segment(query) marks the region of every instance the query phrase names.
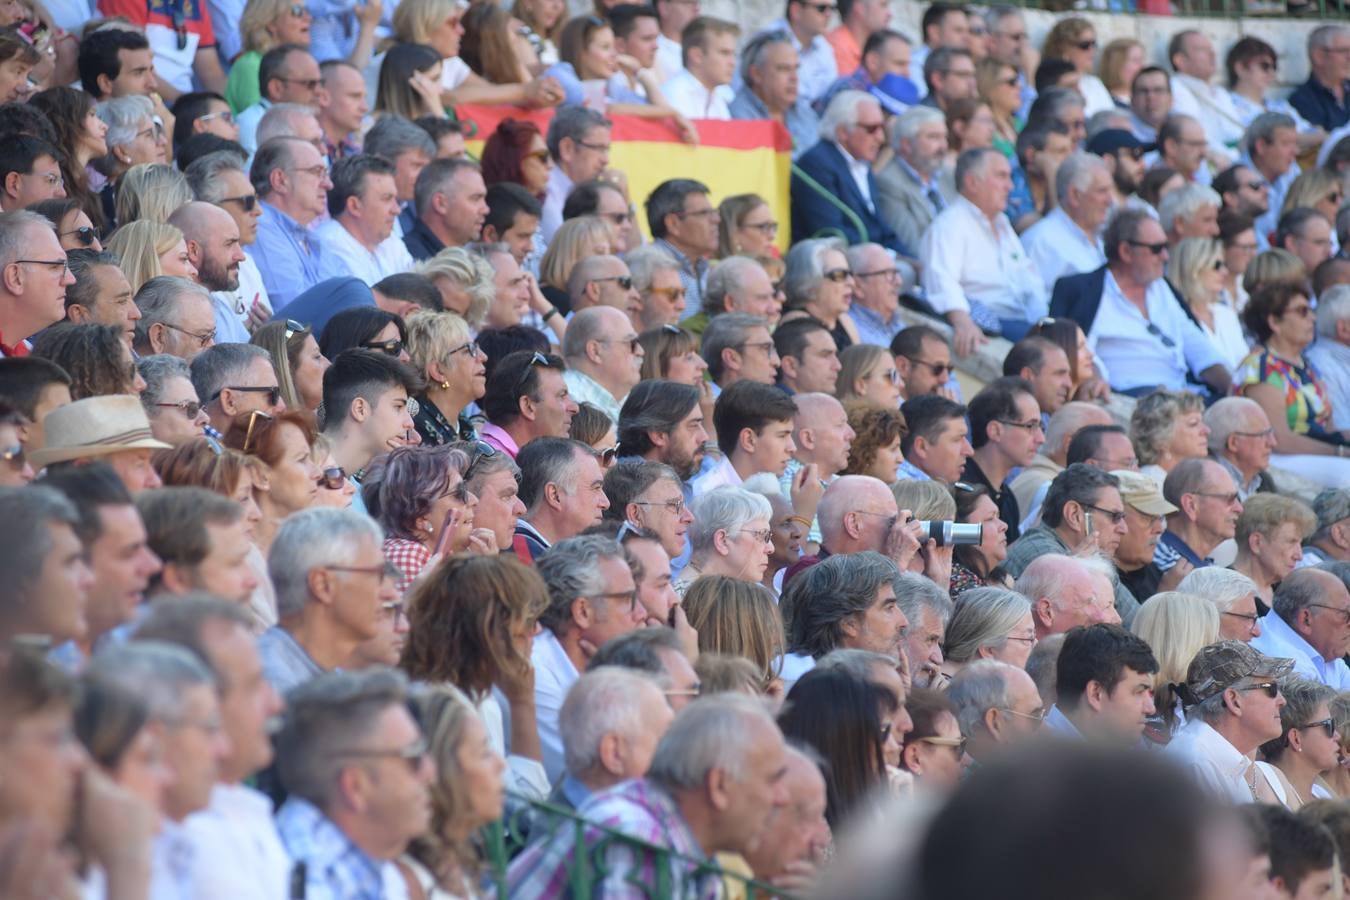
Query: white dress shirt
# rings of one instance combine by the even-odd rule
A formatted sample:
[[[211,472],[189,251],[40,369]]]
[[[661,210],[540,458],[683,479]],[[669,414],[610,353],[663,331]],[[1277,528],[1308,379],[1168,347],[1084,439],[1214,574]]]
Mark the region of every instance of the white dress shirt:
[[[1089,118],[1098,112],[1117,109],[1114,99],[1099,77],[1088,73],[1080,74],[1078,90],[1085,100],[1085,116]]]
[[[542,746],[545,771],[550,782],[556,783],[565,772],[564,756],[559,724],[560,710],[567,693],[579,677],[579,673],[552,631],[546,628],[534,637],[532,645],[531,662],[534,669],[537,725]]]
[[[845,161],[852,179],[868,205],[869,211],[876,212],[875,201],[872,195],[870,178],[871,168],[867,162],[856,159],[841,145],[836,141],[833,142]]]
[[[928,301],[938,313],[970,310],[969,300],[977,300],[1000,318],[1035,322],[1046,315],[1048,305],[1041,277],[1006,216],[1000,212],[993,223],[964,196],[958,196],[946,209],[935,217],[920,246],[921,280]]]
[[[1233,105],[1232,97],[1227,90],[1204,82],[1193,76],[1178,73],[1171,77],[1171,86],[1173,99],[1171,113],[1188,115],[1200,122],[1204,130],[1210,150],[1229,160],[1235,160],[1237,156],[1236,147],[1243,134],[1244,128],[1241,117]]]
[[[1261,620],[1262,634],[1252,640],[1250,645],[1270,657],[1291,659],[1295,660],[1294,673],[1327,685],[1338,691],[1350,690],[1350,669],[1344,660],[1338,657],[1330,661],[1325,659],[1300,635],[1296,632],[1273,610]]]
[[[585,402],[595,406],[605,413],[616,426],[619,420],[622,400],[613,396],[611,392],[588,375],[577,369],[569,368],[564,373],[564,378],[573,401],[579,404]]]
[[[809,45],[803,46],[784,17],[780,18],[760,31],[783,31],[787,33],[799,55],[799,82],[798,95],[808,103],[812,103],[823,95],[840,75],[833,48],[823,34],[815,36]]]
[[[1210,307],[1214,320],[1213,330],[1202,322],[1201,327],[1224,359],[1225,366],[1231,373],[1252,350],[1244,333],[1236,311],[1225,302],[1214,302]]]
[[[1109,369],[1112,388],[1119,391],[1158,384],[1173,390],[1185,388],[1188,369],[1197,373],[1213,365],[1224,365],[1224,359],[1207,335],[1188,317],[1164,280],[1160,278],[1149,285],[1145,299],[1148,319],[1123,294],[1113,274],[1107,270],[1099,310],[1088,334],[1088,346],[1099,354]],[[1148,330],[1151,323],[1168,341]]]
[[[191,869],[192,897],[196,900],[268,900],[286,896],[291,862],[273,823],[271,801],[265,794],[241,784],[216,784],[206,808],[189,816],[183,824],[184,833],[194,848]]]
[[[1019,237],[1025,249],[1040,273],[1047,298],[1051,295],[1056,281],[1061,277],[1093,271],[1107,262],[1099,236],[1088,234],[1065,213],[1062,207],[1057,207],[1026,231]]]
[[[728,120],[732,118],[729,107],[734,95],[730,85],[719,85],[709,89],[686,69],[682,69],[660,87],[668,105],[689,119],[707,119]]]
[[[329,218],[315,229],[324,245],[322,264],[324,278],[353,276],[371,286],[391,275],[411,271],[414,261],[402,240],[391,235],[380,243],[373,253],[337,220]]]
[[[657,84],[668,80],[683,70],[682,45],[680,41],[671,39],[662,33],[658,35],[657,50],[655,56],[654,67],[658,77]]]
[[[694,496],[699,496],[716,488],[724,486],[740,487],[744,481],[736,471],[728,458],[724,456],[711,470],[693,480],[691,486]]]
[[[1197,718],[1193,718],[1177,731],[1163,752],[1188,771],[1202,787],[1219,799],[1238,804],[1252,803],[1255,798],[1246,780],[1246,773],[1254,763],[1208,724]]]
[[[1319,338],[1304,354],[1322,379],[1328,391],[1333,417],[1333,427],[1338,430],[1350,430],[1350,347],[1331,339]]]
[[[553,235],[562,224],[562,212],[567,196],[575,185],[570,177],[563,172],[561,166],[553,164],[548,177],[542,209],[538,233],[545,245],[552,240]]]
[[[250,255],[244,250],[245,259],[240,263],[238,273],[238,287],[232,291],[221,291],[212,293],[216,316],[216,343],[248,343],[250,336],[245,323],[255,301],[261,304],[269,317],[272,311],[270,300],[260,271]]]

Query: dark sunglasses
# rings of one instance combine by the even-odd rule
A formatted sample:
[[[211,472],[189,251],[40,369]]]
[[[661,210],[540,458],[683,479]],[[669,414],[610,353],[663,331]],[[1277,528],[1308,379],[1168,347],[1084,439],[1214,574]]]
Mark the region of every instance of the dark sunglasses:
[[[325,467],[316,480],[319,486],[326,489],[334,491],[339,491],[343,489],[346,482],[346,473],[344,468],[339,466]]]
[[[513,388],[513,394],[517,396],[528,380],[532,371],[535,367],[554,368],[545,355],[535,350],[533,354],[528,366],[524,369]]]
[[[1094,38],[1093,40],[1075,42],[1074,46],[1083,51],[1094,49],[1098,46],[1097,42]]]
[[[227,385],[212,395],[208,402],[218,399],[224,390],[229,390],[254,393],[266,392],[268,396],[267,400],[269,405],[276,406],[281,402],[281,390],[279,386],[237,386]]]
[[[615,460],[619,452],[619,447],[617,444],[613,447],[607,448],[598,452],[598,457],[604,467],[608,468]]]
[[[220,203],[239,203],[243,211],[247,213],[253,211],[257,205],[258,201],[256,194],[250,194],[233,197],[229,197],[221,198]]]
[[[1279,684],[1274,681],[1266,681],[1239,688],[1240,691],[1263,691],[1269,699],[1274,699],[1279,696]]]
[[[309,327],[293,319],[287,319],[285,322],[285,328],[284,339],[288,344],[294,336],[309,333]]]
[[[174,403],[160,402],[155,403],[154,406],[158,407],[179,409],[187,419],[191,421],[196,419],[201,410],[202,406],[199,402],[190,400],[182,400]]]
[[[497,457],[498,451],[493,445],[481,440],[473,440],[467,447],[465,452],[469,455],[469,463],[464,470],[463,477],[464,482],[471,480],[474,470],[478,463],[485,459],[491,459]]]
[[[622,290],[631,290],[633,286],[633,279],[628,275],[594,278],[592,282],[601,283],[599,282],[615,281]]]
[[[1126,241],[1129,245],[1142,248],[1147,250],[1154,255],[1159,255],[1168,249],[1167,241],[1155,243],[1142,242],[1133,239]]]
[[[97,236],[95,229],[88,226],[83,226],[78,228],[60,233],[59,237],[64,237],[74,235],[81,246],[87,247],[92,246]]]
[[[1326,719],[1297,726],[1301,730],[1322,728],[1327,738],[1336,738],[1336,724],[1333,718]]]
[[[398,357],[404,349],[404,344],[400,338],[381,342],[371,341],[364,342],[360,344],[362,348],[381,352],[392,357]]]
[[[826,271],[822,274],[825,279],[835,283],[845,283],[853,274],[848,268],[840,268]]]

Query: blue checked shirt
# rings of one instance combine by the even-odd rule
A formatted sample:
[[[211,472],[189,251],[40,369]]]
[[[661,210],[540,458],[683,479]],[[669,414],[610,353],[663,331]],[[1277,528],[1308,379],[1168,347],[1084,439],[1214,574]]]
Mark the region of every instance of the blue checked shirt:
[[[297,867],[304,866],[304,900],[407,900],[406,885],[396,871],[386,872],[391,865],[374,859],[355,846],[339,828],[316,807],[305,800],[292,796],[283,805],[276,815],[276,825],[283,844]]]
[[[262,212],[257,224],[257,240],[249,249],[260,271],[274,311],[280,312],[300,294],[317,284],[322,278],[321,259],[323,251],[319,236],[263,200],[260,204]]]

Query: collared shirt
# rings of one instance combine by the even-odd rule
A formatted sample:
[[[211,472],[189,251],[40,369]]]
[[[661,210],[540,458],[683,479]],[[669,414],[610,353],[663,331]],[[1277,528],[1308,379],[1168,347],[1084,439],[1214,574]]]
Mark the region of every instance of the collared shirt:
[[[405,248],[413,260],[420,261],[431,258],[445,248],[445,244],[441,240],[420,218],[414,218],[412,226],[403,234],[402,238]]]
[[[784,124],[792,139],[793,147],[791,155],[794,160],[819,141],[819,117],[809,104],[799,98],[795,104],[784,112]],[[766,106],[748,86],[744,86],[735,95],[728,106],[731,118],[739,120],[759,120],[772,118]]]
[[[1203,720],[1192,717],[1174,736],[1163,752],[1187,770],[1200,785],[1219,799],[1241,804],[1250,803],[1255,799],[1245,777],[1253,762]]]
[[[280,626],[273,626],[258,637],[258,644],[264,675],[278,693],[282,694],[322,673],[322,669],[288,631]]]
[[[1034,322],[1045,316],[1048,306],[1041,278],[1005,215],[999,214],[993,222],[964,196],[959,196],[950,206],[936,217],[921,241],[922,282],[928,302],[940,313],[970,310],[970,301],[977,301],[1000,318]]]
[[[667,80],[683,69],[682,46],[680,41],[671,39],[663,33],[658,35],[657,50],[655,56],[655,66],[658,84]]]
[[[661,91],[670,106],[686,117],[692,119],[706,119],[727,120],[732,118],[729,106],[735,94],[729,85],[719,85],[709,88],[686,69],[682,69],[661,86]]]
[[[1185,313],[1180,302],[1164,279],[1158,278],[1147,287],[1145,298],[1147,318],[1124,295],[1112,272],[1107,270],[1100,307],[1088,334],[1088,347],[1099,354],[1109,369],[1112,388],[1119,391],[1157,385],[1176,390],[1185,388],[1188,370],[1197,374],[1214,365],[1224,366],[1223,357],[1206,334]]]
[[[906,326],[906,322],[900,314],[898,308],[892,314],[889,321],[883,320],[880,314],[868,307],[863,306],[855,301],[851,304],[849,312],[857,329],[861,343],[873,344],[888,349],[892,338]]]
[[[236,114],[235,121],[239,128],[240,137],[239,142],[248,152],[251,156],[257,152],[256,133],[262,117],[272,105],[266,98],[260,97],[257,102]]]
[[[322,280],[322,242],[318,235],[265,201],[260,201],[261,214],[257,224],[257,239],[250,251],[262,274],[264,282],[275,311],[281,311],[297,296]]]
[[[702,295],[706,288],[709,266],[708,260],[700,258],[694,261],[664,238],[653,240],[653,246],[660,248],[674,259],[679,266],[679,276],[686,294],[686,309],[683,317],[687,318],[697,313],[702,307]]]
[[[1338,657],[1328,661],[1301,635],[1294,631],[1285,620],[1272,610],[1261,619],[1262,634],[1251,640],[1251,645],[1269,657],[1294,659],[1294,671],[1298,674],[1327,685],[1338,691],[1350,690],[1350,668],[1343,659]]]
[[[209,806],[187,817],[184,823],[185,834],[195,848],[191,869],[192,897],[196,900],[269,900],[286,896],[291,862],[277,832],[272,815],[272,803],[265,794],[241,784],[218,784],[212,789]]]
[[[543,752],[543,763],[550,782],[556,782],[565,770],[563,748],[559,725],[559,714],[568,691],[579,677],[579,673],[555,634],[545,627],[532,640],[531,662],[535,673],[535,693],[537,725]]]
[[[1266,112],[1280,112],[1294,119],[1299,133],[1302,134],[1317,130],[1285,99],[1265,97],[1259,104],[1234,91],[1229,91],[1229,98],[1244,130],[1259,115]],[[1321,153],[1329,153],[1336,139],[1336,135],[1330,134],[1323,150],[1319,153],[1318,166],[1323,166],[1324,160]]]
[[[1056,281],[1063,276],[1089,272],[1099,268],[1107,261],[1098,235],[1090,235],[1069,217],[1062,207],[1057,207],[1021,235],[1022,244],[1039,271],[1047,297],[1051,294]]]
[[[1160,572],[1166,572],[1176,564],[1179,560],[1184,559],[1197,569],[1213,565],[1213,560],[1207,557],[1203,558],[1187,544],[1185,540],[1169,529],[1162,534],[1156,547],[1153,560]]]
[[[390,863],[373,858],[359,848],[329,819],[316,807],[303,799],[291,795],[276,814],[276,825],[282,842],[299,871],[303,871],[305,880],[302,896],[307,900],[406,900],[406,883]]]
[[[1285,198],[1291,186],[1302,171],[1296,160],[1286,172],[1269,182],[1268,196],[1269,206],[1267,212],[1255,219],[1254,226],[1257,236],[1259,250],[1269,249],[1269,241],[1276,229]],[[1248,156],[1243,156],[1238,163],[1251,169],[1255,174],[1264,179],[1265,175],[1258,170]]]
[[[1063,470],[1063,466],[1043,454],[1037,454],[1031,464],[1023,468],[1009,483],[1009,487],[1016,497],[1023,516],[1019,528],[1028,529],[1039,520],[1039,515],[1045,494],[1051,481]]]
[[[842,23],[826,35],[826,39],[834,51],[837,70],[841,72],[851,72],[857,69],[860,65],[862,57],[862,49],[859,45],[857,39],[845,25]]]
[[[196,849],[188,837],[182,824],[164,816],[161,821],[160,829],[153,840],[151,848],[149,900],[185,900],[189,897],[195,897],[191,891],[191,875]]]
[[[554,234],[563,222],[562,213],[566,198],[574,186],[573,180],[562,171],[561,166],[555,163],[550,170],[546,186],[539,226],[537,233],[541,240],[546,244],[552,240]]]
[[[934,216],[943,211],[948,205],[947,199],[943,192],[940,176],[940,168],[933,171],[926,180],[904,157],[897,153],[893,158],[897,165],[909,174],[915,183],[919,185],[928,204]]]
[[[622,400],[614,397],[612,393],[584,372],[574,368],[569,368],[562,374],[573,401],[579,404],[585,402],[597,407],[608,415],[612,423],[618,423]]]
[[[870,211],[875,212],[875,204],[871,189],[871,167],[866,161],[856,159],[841,145],[835,140],[834,145],[844,159],[850,175],[860,193],[868,205]]]
[[[1236,486],[1240,501],[1244,503],[1252,496],[1259,492],[1263,481],[1262,473],[1257,473],[1248,481],[1244,482],[1242,473],[1238,469],[1227,457],[1217,453],[1211,457],[1228,471]]]
[[[623,782],[593,796],[576,811],[587,822],[580,843],[572,828],[558,828],[515,858],[508,871],[508,895],[521,900],[567,896],[569,877],[578,844],[594,849],[601,858],[592,860],[597,879],[592,895],[613,900],[637,900],[655,895],[658,883],[666,885],[664,895],[689,900],[710,900],[720,896],[721,872],[715,867],[701,868],[707,857],[671,795],[645,778]],[[673,855],[658,856],[622,841],[604,839],[608,831],[617,831],[641,841],[673,851]],[[658,860],[670,866],[664,873],[657,870]]]
[[[740,487],[744,481],[736,471],[729,458],[724,456],[710,471],[695,478],[692,483],[692,489],[695,496],[699,496],[718,487],[727,486]]]
[[[1329,398],[1332,412],[1332,426],[1337,430],[1350,430],[1350,347],[1331,338],[1319,338],[1305,353],[1305,357],[1320,377]]]
[[[802,45],[784,17],[769,24],[761,33],[769,31],[783,31],[787,33],[799,55],[799,96],[808,102],[812,102],[826,91],[839,74],[836,62],[834,49],[823,35],[816,35],[808,46]]]
[[[501,451],[514,460],[519,452],[519,447],[509,433],[499,426],[490,422],[483,425],[479,433],[479,439]]]
[[[391,275],[407,272],[412,269],[414,261],[403,240],[391,235],[378,244],[373,253],[337,220],[329,218],[314,231],[323,243],[324,253],[320,263],[323,279],[350,276],[355,277],[371,286]]]
[[[273,309],[261,272],[248,250],[244,250],[245,259],[238,266],[238,287],[232,291],[218,291],[211,294],[215,309],[216,343],[248,343],[250,335],[245,324],[250,311],[257,302],[269,317]]]
[[[1203,127],[1210,150],[1228,159],[1235,159],[1237,155],[1235,151],[1244,129],[1240,116],[1233,105],[1231,95],[1227,90],[1207,83],[1193,76],[1177,73],[1171,76],[1172,101],[1171,114],[1184,114],[1196,119]]]
[[[906,459],[900,463],[897,469],[897,480],[907,480],[925,481],[932,480],[930,476],[925,472]]]
[[[1151,144],[1156,143],[1157,137],[1157,129],[1140,118],[1137,113],[1131,112],[1131,130],[1135,137],[1142,142]]]
[[[1290,103],[1308,122],[1329,132],[1350,122],[1350,80],[1342,86],[1343,95],[1341,100],[1337,100],[1334,94],[1311,74],[1308,80],[1292,92],[1288,99]]]
[[[1079,730],[1068,718],[1056,704],[1051,706],[1044,720],[1044,728],[1058,736],[1074,740],[1083,740],[1083,735]]]

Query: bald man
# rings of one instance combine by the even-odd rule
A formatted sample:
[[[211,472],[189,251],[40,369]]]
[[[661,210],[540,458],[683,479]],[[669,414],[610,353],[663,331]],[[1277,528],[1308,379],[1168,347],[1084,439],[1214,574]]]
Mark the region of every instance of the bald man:
[[[1115,614],[1113,593],[1108,592],[1103,600],[1098,600],[1096,583],[1091,571],[1080,561],[1062,554],[1046,554],[1032,561],[1017,580],[1015,589],[1031,601],[1037,639],[1066,632],[1075,627],[1105,622],[1119,623],[1119,617]]]
[[[642,309],[642,299],[635,287],[628,266],[617,256],[603,255],[584,258],[573,267],[567,282],[567,289],[573,313],[599,306],[607,306],[624,312],[632,322],[640,324]]]
[[[626,313],[610,306],[602,305],[575,312],[569,321],[562,343],[562,351],[567,367],[564,378],[574,401],[590,403],[605,412],[616,424],[623,401],[639,380],[644,351],[637,339],[638,335]]]
[[[220,341],[238,337],[232,327],[227,335],[218,323],[226,315],[237,324],[240,316],[233,299],[223,299],[222,294],[232,298],[240,285],[240,265],[246,260],[238,226],[233,216],[220,206],[195,200],[186,204],[170,215],[167,222],[183,232],[190,261],[197,270],[197,281],[211,293]]]
[[[798,573],[830,555],[842,555],[865,551],[879,552],[893,560],[901,571],[909,570],[918,553],[917,523],[909,522],[909,510],[899,511],[894,495],[885,483],[874,477],[859,475],[843,475],[835,479],[826,489],[816,510],[821,534],[821,550],[818,555],[806,556],[790,567],[784,579],[784,584]]]
[[[1015,496],[1022,514],[1021,530],[1025,530],[1039,520],[1040,508],[1049,484],[1065,467],[1069,444],[1078,431],[1089,425],[1111,425],[1114,420],[1106,410],[1096,404],[1074,401],[1065,404],[1051,416],[1046,429],[1046,438],[1033,462],[1022,470],[1009,485]]]

